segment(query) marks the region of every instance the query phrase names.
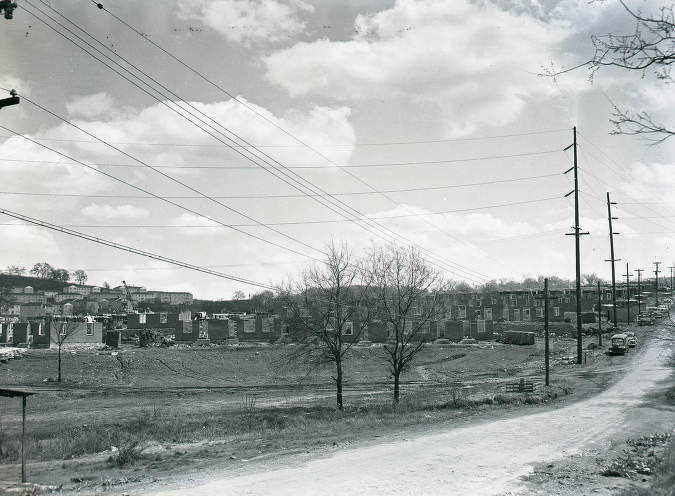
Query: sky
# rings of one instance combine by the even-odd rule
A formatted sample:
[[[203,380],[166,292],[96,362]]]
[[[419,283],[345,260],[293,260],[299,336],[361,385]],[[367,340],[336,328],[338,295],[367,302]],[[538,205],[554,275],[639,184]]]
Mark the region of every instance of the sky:
[[[582,272],[610,276],[606,193],[614,203],[617,275],[636,268],[651,270],[654,259],[674,266],[675,139],[654,147],[638,137],[609,135],[612,106],[649,112],[659,121],[672,124],[675,88],[647,74],[605,69],[590,77],[585,67],[553,78],[542,75],[547,68],[566,69],[593,57],[592,34],[631,33],[635,24],[618,2],[575,0],[351,0],[310,2],[301,0],[188,0],[103,2],[103,11],[90,1],[20,1],[13,20],[0,19],[0,94],[13,87],[24,99],[0,112],[0,208],[94,236],[268,286],[276,286],[322,258],[329,241],[345,242],[356,256],[385,241],[416,246],[447,278],[477,284],[493,279],[551,275],[575,277],[574,237],[566,236],[574,222],[573,179],[563,172],[572,166],[572,127],[577,126],[581,228],[591,233],[581,239]],[[85,269],[91,284],[126,282],[155,289],[191,292],[198,298],[229,299],[237,289],[251,295],[261,287],[190,270],[97,244],[0,214],[0,267],[45,262],[71,270]],[[656,12],[660,1],[629,0],[628,5],[643,12]],[[87,54],[62,36],[88,41]]]

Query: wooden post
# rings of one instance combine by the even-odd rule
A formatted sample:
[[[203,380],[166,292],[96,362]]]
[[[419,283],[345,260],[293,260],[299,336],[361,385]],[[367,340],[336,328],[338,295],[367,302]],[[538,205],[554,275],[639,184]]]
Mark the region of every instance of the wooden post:
[[[597,284],[598,288],[598,343],[601,348],[603,344],[602,341],[602,317],[601,310],[602,306],[601,295],[600,281],[599,280]]]
[[[21,482],[24,483],[26,482],[25,466],[25,434],[26,412],[26,396],[22,394],[22,424],[21,447]]]
[[[548,291],[548,278],[544,278],[544,319],[545,328],[544,326],[545,340],[545,385],[548,386],[549,384],[549,314]]]

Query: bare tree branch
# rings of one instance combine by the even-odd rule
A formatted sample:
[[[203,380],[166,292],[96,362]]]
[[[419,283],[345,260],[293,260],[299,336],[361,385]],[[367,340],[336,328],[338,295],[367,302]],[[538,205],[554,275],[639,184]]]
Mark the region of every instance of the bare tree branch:
[[[295,339],[300,341],[306,349],[306,357],[333,363],[335,367],[336,402],[339,409],[343,409],[344,358],[355,342],[359,341],[369,319],[367,310],[368,306],[368,283],[360,266],[353,258],[347,246],[331,243],[326,249],[326,259],[322,264],[313,266],[304,271],[299,280],[278,291],[292,317],[290,325]]]
[[[671,71],[672,65],[675,61],[675,21],[673,5],[661,6],[656,14],[646,15],[639,11],[631,9],[624,0],[618,0],[635,24],[634,32],[628,34],[614,34],[592,35],[591,40],[594,47],[594,53],[591,59],[573,67],[565,69],[557,69],[553,66],[542,69],[542,75],[555,78],[565,73],[585,67],[589,68],[589,80],[592,82],[596,72],[604,67],[616,67],[622,69],[641,72],[644,79],[650,71],[656,79],[668,84],[674,83]],[[623,110],[615,106],[610,121],[614,125],[610,135],[633,135],[642,136],[653,145],[662,143],[675,134],[675,128],[656,122],[648,112]]]
[[[429,336],[423,331],[429,327],[429,322],[436,318],[440,307],[437,292],[441,284],[441,274],[429,267],[418,251],[412,248],[406,249],[393,244],[382,248],[374,248],[367,259],[372,289],[377,301],[375,315],[387,324],[390,331],[389,342],[383,347],[394,383],[394,401],[398,403],[400,396],[400,376],[410,365],[418,353],[423,349],[426,340]]]

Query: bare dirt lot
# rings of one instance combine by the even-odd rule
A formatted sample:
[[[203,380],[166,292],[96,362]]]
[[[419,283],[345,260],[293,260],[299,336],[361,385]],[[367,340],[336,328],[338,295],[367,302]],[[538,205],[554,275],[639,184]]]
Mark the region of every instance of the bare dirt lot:
[[[234,474],[253,466],[263,470],[294,454],[315,456],[335,453],[350,445],[379,442],[382,438],[416,436],[438,426],[445,428],[516,414],[524,407],[549,408],[592,395],[606,388],[631,365],[638,353],[623,357],[607,357],[602,350],[588,350],[584,366],[568,363],[577,343],[571,339],[559,339],[552,342],[552,387],[542,387],[543,345],[539,339],[534,347],[494,344],[429,346],[405,376],[403,403],[394,409],[382,351],[376,347],[356,348],[347,365],[346,411],[335,411],[330,367],[311,368],[288,360],[293,347],[224,348],[226,347],[125,349],[115,352],[79,349],[69,350],[63,362],[65,382],[58,385],[44,380],[55,375],[56,362],[54,350],[27,350],[22,357],[0,365],[0,383],[7,386],[32,386],[39,393],[29,399],[28,422],[29,481],[83,493],[103,491],[141,493],[164,484],[171,485],[215,471],[231,470]],[[3,398],[0,445],[0,480],[11,481],[18,479],[18,435],[20,427],[19,401]],[[505,384],[521,377],[538,380],[535,394],[505,394]],[[655,328],[637,328],[642,347],[646,347]]]

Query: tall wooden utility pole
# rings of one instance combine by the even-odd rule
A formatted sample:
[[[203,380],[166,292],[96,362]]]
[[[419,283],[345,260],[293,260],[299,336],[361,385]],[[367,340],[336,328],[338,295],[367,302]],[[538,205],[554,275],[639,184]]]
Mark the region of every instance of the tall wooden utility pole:
[[[609,192],[607,192],[607,200],[608,218],[609,228],[610,250],[611,259],[604,261],[611,262],[612,288],[613,321],[613,325],[616,327],[618,323],[617,320],[616,291],[615,266],[615,262],[621,259],[615,259],[614,254],[614,249],[613,236],[620,233],[614,233],[612,226],[612,220],[616,220],[619,218],[612,217],[611,210],[611,205],[615,205],[615,202],[611,202]]]
[[[566,174],[574,170],[574,190],[566,194],[566,197],[574,193],[575,214],[575,223],[573,227],[574,232],[565,234],[575,236],[576,274],[576,309],[577,331],[577,364],[582,364],[582,328],[581,305],[581,280],[580,257],[580,235],[589,235],[589,232],[580,232],[579,222],[578,179],[577,139],[576,136],[576,125],[573,129],[573,143],[564,149],[565,151],[573,147],[574,165],[564,173]]]
[[[658,287],[659,289],[658,282],[658,275],[660,271],[659,269],[659,265],[663,263],[662,262],[656,261],[652,263],[655,265],[655,272],[654,270],[655,278],[655,305],[657,306],[659,305],[658,294]]]
[[[630,315],[630,291],[629,278],[633,276],[629,273],[629,265],[630,264],[626,263],[626,274],[623,275],[626,277],[626,293],[627,315],[627,325],[630,325],[631,320]]]
[[[675,266],[670,266],[668,267],[670,270],[670,285],[671,297],[673,294],[673,292],[675,288],[673,284],[674,280],[674,274]]]
[[[549,384],[549,311],[548,288],[548,278],[544,278],[544,322],[545,344],[545,385],[548,386]]]
[[[600,282],[599,279],[597,283],[598,291],[598,343],[601,348],[602,345],[602,310],[601,295]]]
[[[635,272],[637,272],[638,276],[637,285],[637,293],[638,311],[638,315],[640,314],[641,310],[642,293],[641,290],[641,273],[645,270],[643,269],[636,269]]]

